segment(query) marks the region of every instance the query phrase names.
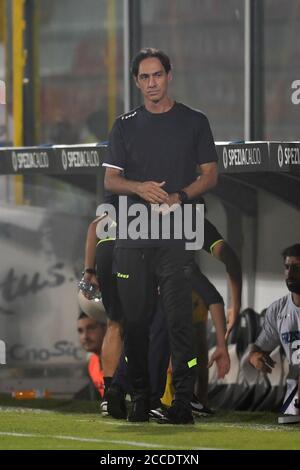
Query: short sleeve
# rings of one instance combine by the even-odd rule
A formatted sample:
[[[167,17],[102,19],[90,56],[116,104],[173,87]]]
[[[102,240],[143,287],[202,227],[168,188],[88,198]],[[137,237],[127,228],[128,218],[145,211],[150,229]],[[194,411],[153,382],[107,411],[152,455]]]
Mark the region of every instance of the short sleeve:
[[[273,304],[267,309],[264,323],[260,334],[255,343],[258,347],[264,351],[270,352],[274,350],[280,344],[280,340],[279,335],[277,330],[276,317],[276,308]]]
[[[214,140],[208,119],[205,115],[202,115],[202,121],[199,127],[198,143],[197,152],[197,162],[199,165],[211,162],[217,162],[218,158],[215,145]]]
[[[108,151],[104,160],[102,166],[114,168],[119,169],[123,171],[126,166],[126,150],[119,120],[117,119],[114,124],[110,133],[109,138]]]

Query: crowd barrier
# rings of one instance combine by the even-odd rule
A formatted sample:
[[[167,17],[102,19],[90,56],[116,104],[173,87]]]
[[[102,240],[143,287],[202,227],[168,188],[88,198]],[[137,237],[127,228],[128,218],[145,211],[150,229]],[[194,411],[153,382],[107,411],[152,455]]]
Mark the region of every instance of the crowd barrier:
[[[48,145],[33,147],[12,147],[0,148],[0,174],[68,174],[95,173],[101,166],[107,150],[107,142],[82,145]],[[216,142],[219,170],[220,174],[257,173],[262,172],[295,173],[299,175],[300,169],[300,142],[293,142],[253,141],[249,142],[239,141],[237,142]]]

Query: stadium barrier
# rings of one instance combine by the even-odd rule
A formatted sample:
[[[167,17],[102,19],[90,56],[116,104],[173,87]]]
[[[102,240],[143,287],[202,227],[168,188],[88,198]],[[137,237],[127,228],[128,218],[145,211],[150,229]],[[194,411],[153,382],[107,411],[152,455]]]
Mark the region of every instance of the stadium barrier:
[[[46,145],[31,147],[8,147],[0,148],[0,174],[50,174],[54,175],[94,173],[102,164],[107,148],[107,142],[81,145]],[[241,141],[237,142],[215,142],[219,159],[218,164],[220,174],[235,174],[269,172],[284,172],[300,174],[300,142],[278,142],[268,141],[248,142]]]

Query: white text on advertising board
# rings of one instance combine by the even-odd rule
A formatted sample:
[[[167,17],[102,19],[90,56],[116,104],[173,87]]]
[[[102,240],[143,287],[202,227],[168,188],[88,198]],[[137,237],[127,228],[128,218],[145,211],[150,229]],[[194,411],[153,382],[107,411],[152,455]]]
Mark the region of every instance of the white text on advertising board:
[[[284,163],[287,165],[300,165],[300,151],[299,147],[286,147],[284,150],[284,154],[285,158]]]
[[[252,148],[243,148],[229,149],[226,151],[226,147],[224,147],[223,156],[223,160],[225,168],[228,166],[241,166],[256,165],[260,165],[262,162],[260,149],[256,147]],[[226,152],[226,158],[225,157],[224,152]]]
[[[97,151],[93,150],[91,151],[86,150],[76,151],[62,151],[62,158],[63,166],[65,170],[69,167],[70,168],[95,167],[99,167],[100,165],[99,157]]]
[[[46,362],[54,358],[63,358],[70,357],[76,360],[81,361],[84,356],[81,346],[77,345],[67,340],[59,340],[61,341],[56,341],[51,349],[45,347],[41,348],[35,347],[33,346],[29,347],[22,344],[15,344],[10,347],[8,351],[8,357],[10,361],[17,362],[17,361],[22,362]]]
[[[12,162],[14,170],[22,169],[49,168],[49,161],[48,156],[46,152],[12,152]]]

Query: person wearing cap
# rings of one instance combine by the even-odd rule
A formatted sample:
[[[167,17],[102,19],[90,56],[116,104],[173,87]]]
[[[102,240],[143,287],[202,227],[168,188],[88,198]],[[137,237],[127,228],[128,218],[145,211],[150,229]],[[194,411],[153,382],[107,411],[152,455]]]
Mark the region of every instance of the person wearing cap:
[[[94,318],[90,317],[85,313],[81,311],[77,320],[77,331],[79,336],[79,340],[82,347],[87,353],[90,353],[88,360],[88,370],[89,376],[102,399],[104,395],[104,385],[103,372],[101,364],[101,350],[103,341],[106,331],[106,322],[100,321]]]

